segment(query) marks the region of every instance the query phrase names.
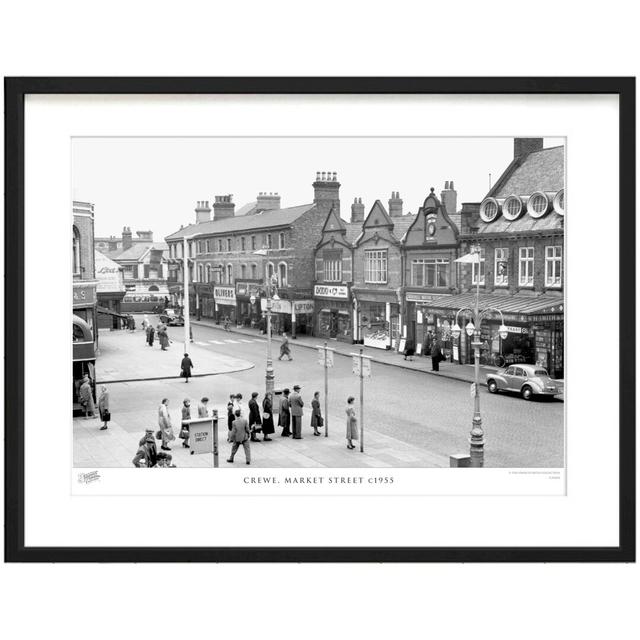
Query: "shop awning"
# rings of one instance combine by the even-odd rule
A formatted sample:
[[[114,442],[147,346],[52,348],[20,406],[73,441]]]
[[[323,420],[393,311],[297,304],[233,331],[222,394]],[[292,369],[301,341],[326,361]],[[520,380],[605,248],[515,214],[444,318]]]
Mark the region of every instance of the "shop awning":
[[[97,312],[102,314],[114,316],[121,318],[125,318],[128,317],[124,314],[118,313],[111,310],[107,308],[98,306],[97,308]]]
[[[560,315],[564,313],[564,298],[544,294],[534,296],[521,294],[509,295],[479,293],[479,305],[481,310],[490,307],[497,308],[506,315],[519,315],[523,316],[538,315]],[[474,308],[476,303],[476,294],[470,292],[456,295],[433,295],[429,301],[424,301],[424,305],[432,308],[456,311],[462,308]]]

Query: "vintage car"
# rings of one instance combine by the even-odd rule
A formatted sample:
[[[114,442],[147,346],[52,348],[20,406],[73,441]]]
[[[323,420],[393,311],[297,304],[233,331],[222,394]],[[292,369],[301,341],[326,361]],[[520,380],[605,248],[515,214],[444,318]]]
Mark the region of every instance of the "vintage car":
[[[169,326],[184,326],[184,318],[182,314],[171,308],[166,308],[160,315],[160,321]]]
[[[503,372],[497,372],[488,373],[486,378],[488,391],[493,394],[502,391],[511,391],[519,393],[526,400],[530,400],[536,395],[552,397],[561,393],[558,384],[550,377],[545,368],[534,365],[522,364],[508,366]]]

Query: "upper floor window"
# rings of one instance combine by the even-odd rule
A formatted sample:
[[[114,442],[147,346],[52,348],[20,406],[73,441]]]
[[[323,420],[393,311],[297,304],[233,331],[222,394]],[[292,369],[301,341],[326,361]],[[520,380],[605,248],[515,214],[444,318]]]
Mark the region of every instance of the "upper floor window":
[[[257,264],[253,263],[255,264],[251,264],[251,278],[255,280],[256,278],[257,280]]]
[[[280,232],[279,235],[279,249],[284,249],[285,247],[285,234],[284,232]]]
[[[561,278],[562,262],[562,246],[547,246],[545,249],[545,285],[548,287],[560,287],[562,282]]]
[[[183,245],[184,244],[180,243],[176,245],[176,251],[178,259],[183,257]]]
[[[267,277],[270,281],[275,272],[275,268],[273,264],[274,263],[269,262],[268,264],[267,262]]]
[[[472,285],[485,285],[485,249],[481,247],[479,257],[479,261],[472,263]]]
[[[387,283],[387,249],[383,250],[365,250],[365,282],[370,283]]]
[[[272,236],[271,234],[267,234],[266,239],[266,245],[268,249],[272,249]]]
[[[207,282],[211,282],[211,265],[207,264],[205,270],[206,283]]]
[[[449,262],[443,259],[420,259],[412,261],[411,268],[411,284],[414,286],[439,287],[448,287]]]
[[[133,279],[137,276],[134,273],[134,266],[132,265],[124,265],[123,270],[123,274],[125,279]]]
[[[222,239],[218,239],[218,243],[217,241],[218,247],[218,251],[220,254],[223,250],[223,244]]]
[[[201,282],[203,281],[204,274],[204,270],[203,265],[199,265],[198,268],[198,281]]]
[[[256,238],[255,236],[251,236],[251,250],[254,251],[256,250]]]
[[[229,284],[233,284],[233,266],[229,263],[226,268],[226,283]]]
[[[240,239],[241,249],[243,251],[245,251],[245,238],[243,235]]]
[[[247,268],[245,264],[242,264],[240,268],[241,270],[241,278],[244,279],[246,278],[246,274]]]
[[[494,284],[497,286],[508,286],[508,274],[509,252],[509,248],[496,248],[495,251],[494,278]]]
[[[226,244],[227,246],[227,252],[231,252],[232,250],[232,240],[231,238],[227,238]]]
[[[338,250],[339,251],[324,251],[323,255],[324,273],[324,280],[328,282],[342,282],[342,252]]]
[[[74,225],[73,230],[73,274],[81,274],[80,253],[80,235],[78,230]]]
[[[287,263],[281,262],[278,266],[278,283],[280,287],[288,287],[287,278]]]
[[[222,264],[219,264],[215,272],[214,277],[214,282],[217,284],[222,284],[224,279],[225,274],[224,273],[224,268]]]
[[[211,246],[210,244],[210,240],[206,240],[205,245],[205,249],[207,254],[210,253]]]
[[[519,286],[533,286],[534,270],[534,247],[521,247],[519,250]]]

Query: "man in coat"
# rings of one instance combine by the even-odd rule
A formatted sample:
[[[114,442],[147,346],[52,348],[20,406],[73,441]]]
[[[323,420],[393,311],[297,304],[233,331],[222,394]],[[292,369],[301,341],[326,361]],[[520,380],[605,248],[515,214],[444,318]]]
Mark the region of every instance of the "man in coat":
[[[248,421],[246,418],[241,417],[241,409],[235,409],[235,417],[229,437],[232,447],[230,458],[226,461],[233,464],[234,460],[234,457],[240,445],[243,446],[247,465],[249,465],[251,461],[250,443],[249,439],[250,433]]]
[[[293,437],[295,439],[302,439],[301,433],[302,431],[302,420],[304,403],[299,393],[301,387],[298,385],[294,385],[293,390],[290,396],[289,400],[291,413]]]
[[[280,402],[279,415],[279,426],[283,426],[282,437],[287,437],[291,436],[290,426],[291,422],[290,405],[290,389],[285,388]]]
[[[439,372],[439,362],[444,359],[440,348],[439,341],[435,337],[432,342],[431,352],[432,364],[432,371]]]

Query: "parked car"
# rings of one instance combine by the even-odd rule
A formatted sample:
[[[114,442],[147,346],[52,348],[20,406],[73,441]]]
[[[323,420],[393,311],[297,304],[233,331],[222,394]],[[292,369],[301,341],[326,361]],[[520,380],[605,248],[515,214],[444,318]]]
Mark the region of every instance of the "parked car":
[[[501,391],[511,391],[519,393],[526,400],[530,400],[536,395],[552,397],[561,393],[558,384],[552,379],[544,368],[535,365],[520,364],[511,365],[502,373],[498,372],[488,373],[486,379],[489,392],[494,393]]]
[[[183,326],[185,322],[184,321],[184,316],[173,309],[167,307],[160,315],[160,321],[169,326]]]

